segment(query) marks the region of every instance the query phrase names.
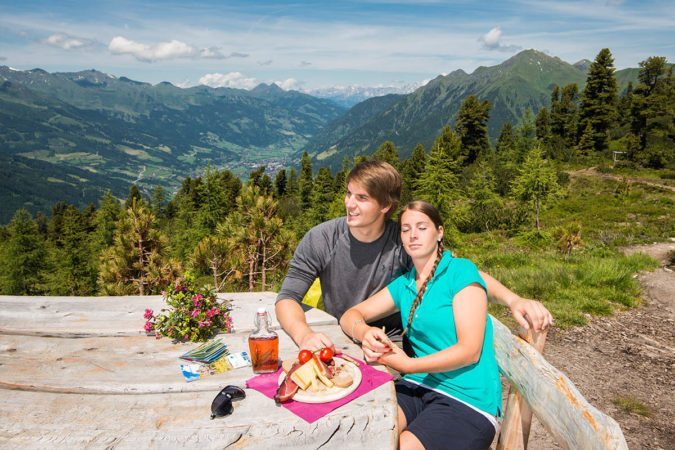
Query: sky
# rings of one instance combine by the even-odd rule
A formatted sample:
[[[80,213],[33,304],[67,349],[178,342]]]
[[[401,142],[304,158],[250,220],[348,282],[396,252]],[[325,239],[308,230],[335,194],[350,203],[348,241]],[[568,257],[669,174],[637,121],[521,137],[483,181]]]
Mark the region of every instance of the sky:
[[[50,72],[72,72],[94,68],[115,76],[153,83],[167,81],[182,87],[204,84],[214,87],[251,88],[260,83],[276,83],[284,89],[307,90],[351,86],[385,87],[418,84],[460,68],[470,73],[478,67],[497,65],[520,51],[533,48],[571,63],[584,59],[592,60],[603,47],[611,49],[617,69],[636,66],[649,56],[665,56],[671,63],[675,58],[675,2],[658,0],[495,0],[491,1],[431,0],[294,1],[214,0],[164,2],[145,0],[0,0],[0,64],[23,70],[39,67]]]

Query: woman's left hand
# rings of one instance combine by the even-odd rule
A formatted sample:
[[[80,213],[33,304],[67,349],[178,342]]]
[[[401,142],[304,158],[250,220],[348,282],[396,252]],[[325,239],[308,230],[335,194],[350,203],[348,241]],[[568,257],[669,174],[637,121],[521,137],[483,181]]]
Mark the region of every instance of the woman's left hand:
[[[402,349],[395,345],[394,345],[391,351],[380,356],[377,361],[400,372],[407,373],[412,373],[411,364],[413,361]]]

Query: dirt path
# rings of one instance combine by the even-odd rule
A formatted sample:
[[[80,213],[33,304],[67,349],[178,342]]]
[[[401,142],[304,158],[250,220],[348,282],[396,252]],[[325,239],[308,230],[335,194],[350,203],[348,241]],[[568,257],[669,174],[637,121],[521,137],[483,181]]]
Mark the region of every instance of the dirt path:
[[[642,178],[626,177],[598,172],[594,167],[568,172],[571,177],[580,176],[591,176],[606,179],[611,179],[617,181],[621,181],[625,179],[631,183],[636,183],[648,185],[675,192],[675,187],[665,184],[659,183],[652,179]]]
[[[624,253],[644,252],[662,262],[662,267],[652,272],[639,275],[645,301],[643,306],[608,317],[595,318],[589,325],[561,332],[553,330],[549,335],[544,354],[547,360],[566,374],[590,403],[616,420],[622,429],[630,449],[673,449],[675,444],[675,304],[675,273],[668,260],[668,251],[675,251],[675,238],[674,242],[627,248]],[[529,449],[559,449],[535,418],[532,430]],[[620,407],[621,400],[635,401],[647,408],[647,416],[639,414],[636,408]]]

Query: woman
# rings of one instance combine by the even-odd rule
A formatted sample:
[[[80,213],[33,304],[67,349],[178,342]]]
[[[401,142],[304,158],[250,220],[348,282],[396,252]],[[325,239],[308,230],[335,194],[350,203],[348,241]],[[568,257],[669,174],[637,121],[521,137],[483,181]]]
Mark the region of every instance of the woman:
[[[399,443],[401,449],[484,449],[490,446],[497,428],[497,416],[501,415],[501,385],[494,353],[492,325],[487,316],[486,286],[474,264],[465,259],[453,258],[449,252],[443,250],[443,226],[438,210],[428,202],[414,201],[405,206],[399,216],[401,240],[414,265],[412,270],[396,279],[372,297],[348,310],[339,321],[343,330],[354,339],[361,342],[366,360],[380,362],[406,375],[396,384],[398,405]],[[415,357],[411,357],[390,342],[382,329],[369,327],[366,323],[386,316],[400,310],[405,333]]]

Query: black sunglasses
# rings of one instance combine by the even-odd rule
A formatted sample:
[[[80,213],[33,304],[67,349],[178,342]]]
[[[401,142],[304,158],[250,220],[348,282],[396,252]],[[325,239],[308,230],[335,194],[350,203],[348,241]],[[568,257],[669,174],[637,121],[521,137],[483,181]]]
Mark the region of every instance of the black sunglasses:
[[[232,401],[246,398],[245,391],[241,388],[232,385],[228,385],[220,391],[214,399],[211,406],[211,419],[229,415],[233,412],[233,406]]]

